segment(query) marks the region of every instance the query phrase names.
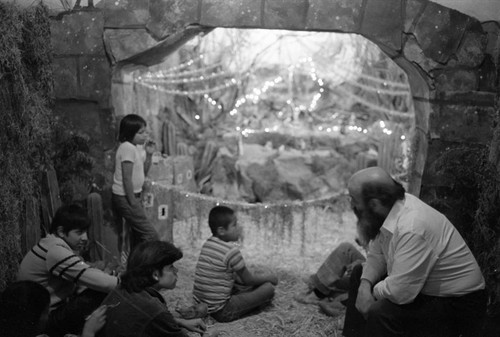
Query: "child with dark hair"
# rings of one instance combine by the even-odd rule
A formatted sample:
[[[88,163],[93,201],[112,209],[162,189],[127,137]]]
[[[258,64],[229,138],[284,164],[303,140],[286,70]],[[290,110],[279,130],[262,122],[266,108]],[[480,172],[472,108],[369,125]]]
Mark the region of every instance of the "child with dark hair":
[[[41,285],[32,281],[20,281],[9,284],[0,296],[0,329],[2,336],[11,337],[33,337],[37,336],[44,331],[48,318],[50,303],[50,293]],[[87,319],[82,332],[81,337],[94,337],[96,332],[104,325],[106,308],[107,307],[101,306],[92,313]]]
[[[122,255],[121,262],[125,265],[129,252],[138,244],[144,241],[159,240],[159,235],[150,222],[141,204],[141,195],[145,178],[151,164],[151,158],[154,151],[154,143],[148,142],[148,134],[146,128],[146,122],[140,115],[130,114],[123,117],[120,123],[119,132],[119,138],[120,144],[116,153],[112,190],[112,204],[119,235],[118,241],[119,249]],[[127,223],[123,226],[123,218]],[[144,145],[145,153],[142,148]]]
[[[186,337],[187,335],[182,328],[203,334],[206,328],[201,318],[188,320],[174,317],[169,311],[165,300],[158,291],[175,288],[177,280],[177,269],[173,264],[182,258],[182,252],[171,243],[159,241],[142,242],[132,251],[127,264],[127,268],[123,276],[121,285],[109,294],[104,301],[103,304],[108,306],[107,321],[99,336],[112,337],[145,337],[153,336],[176,337]]]
[[[193,293],[194,301],[208,304],[208,313],[218,321],[227,322],[235,320],[271,302],[274,295],[274,286],[279,282],[275,275],[263,273],[259,274],[252,273],[248,270],[238,247],[235,243],[241,237],[241,229],[238,225],[235,212],[230,208],[223,206],[216,206],[210,211],[208,222],[213,235],[204,243],[196,266]]]
[[[49,292],[41,285],[32,281],[21,281],[9,284],[0,296],[0,330],[5,336],[14,337],[33,337],[41,333],[44,329],[48,319],[50,300]]]
[[[118,283],[118,278],[110,275],[98,269],[90,267],[79,255],[80,250],[86,246],[88,240],[87,233],[90,223],[85,209],[77,205],[68,205],[58,208],[50,227],[50,233],[29,251],[21,262],[18,275],[18,280],[27,280],[39,283],[49,291],[50,297],[50,311],[47,332],[51,337],[61,336],[67,333],[80,333],[85,321],[85,317],[97,308],[108,292],[112,290]]]

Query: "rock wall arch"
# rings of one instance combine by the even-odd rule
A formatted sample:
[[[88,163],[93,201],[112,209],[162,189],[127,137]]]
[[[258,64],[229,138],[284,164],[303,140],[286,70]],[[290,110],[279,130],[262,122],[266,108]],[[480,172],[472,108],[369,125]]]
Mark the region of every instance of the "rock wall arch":
[[[195,35],[215,27],[278,29],[354,33],[362,35],[375,43],[408,73],[416,112],[416,123],[413,147],[414,155],[410,192],[432,197],[438,187],[447,181],[434,173],[433,164],[445,151],[464,144],[483,146],[491,142],[493,121],[498,92],[499,28],[496,23],[482,25],[476,20],[461,13],[426,0],[184,0],[103,0],[95,10],[64,13],[53,19],[52,32],[57,103],[63,111],[68,100],[96,101],[96,111],[87,112],[110,117],[111,99],[111,79],[122,66],[150,66],[161,62],[180,45]],[[109,134],[109,126],[101,122],[99,133]],[[111,146],[108,141],[102,147]]]

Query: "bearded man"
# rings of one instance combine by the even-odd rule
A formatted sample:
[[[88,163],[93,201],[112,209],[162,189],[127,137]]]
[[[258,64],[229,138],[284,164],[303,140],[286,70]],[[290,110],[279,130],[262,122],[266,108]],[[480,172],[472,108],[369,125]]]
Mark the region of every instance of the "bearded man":
[[[351,275],[349,294],[343,332],[345,337],[378,336],[414,336],[419,333],[426,335],[431,331],[438,336],[479,336],[481,323],[486,311],[487,298],[484,279],[477,262],[461,235],[445,216],[414,196],[406,193],[404,187],[380,167],[371,167],[355,173],[349,181],[348,186],[352,208],[359,220],[358,228],[370,241],[366,264],[357,266]]]

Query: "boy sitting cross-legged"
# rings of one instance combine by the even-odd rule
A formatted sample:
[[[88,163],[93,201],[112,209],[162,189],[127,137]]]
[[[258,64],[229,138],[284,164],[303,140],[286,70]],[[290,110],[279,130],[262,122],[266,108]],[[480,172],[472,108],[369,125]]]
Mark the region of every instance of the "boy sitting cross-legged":
[[[99,307],[106,294],[115,288],[119,282],[118,278],[98,269],[92,267],[79,256],[79,252],[86,246],[88,240],[87,233],[90,223],[86,210],[77,204],[61,206],[55,214],[50,227],[50,233],[29,251],[21,262],[17,279],[37,282],[47,289],[50,295],[50,313],[45,333],[52,337],[58,337],[70,333],[76,334],[80,333],[84,325],[86,317]]]
[[[208,222],[213,235],[204,244],[201,250],[195,272],[193,295],[195,301],[207,304],[209,314],[219,322],[230,322],[263,306],[270,303],[274,295],[274,287],[278,282],[277,276],[269,274],[253,274],[247,268],[240,251],[235,242],[240,238],[241,229],[238,225],[235,212],[230,208],[223,206],[216,206],[210,211]]]

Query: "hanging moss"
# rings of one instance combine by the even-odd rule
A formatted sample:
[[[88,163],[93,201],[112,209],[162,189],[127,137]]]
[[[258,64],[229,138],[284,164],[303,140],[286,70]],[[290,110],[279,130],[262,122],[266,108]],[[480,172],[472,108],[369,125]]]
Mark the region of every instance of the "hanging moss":
[[[51,126],[49,98],[52,92],[52,83],[50,41],[50,26],[47,8],[42,5],[23,10],[9,3],[0,3],[0,60],[0,118],[1,122],[0,142],[0,219],[0,289],[4,288],[5,284],[13,279],[16,274],[21,253],[20,245],[21,229],[24,223],[24,207],[26,200],[37,195],[39,186],[39,172],[45,168],[49,162],[51,150],[50,142]]]
[[[53,142],[55,149],[52,158],[55,171],[57,175],[61,200],[63,204],[81,201],[85,199],[92,190],[94,181],[92,171],[95,165],[95,161],[90,154],[90,138],[85,134],[66,130],[67,128],[63,124],[55,123],[53,127]]]
[[[455,225],[464,238],[474,254],[482,270],[486,280],[491,302],[496,302],[500,300],[499,295],[495,293],[496,287],[496,274],[500,264],[500,207],[500,176],[493,164],[488,161],[489,148],[461,147],[447,151],[435,164],[436,173],[450,179],[449,187],[439,191],[439,195],[435,200],[431,200],[430,204],[445,213]]]

